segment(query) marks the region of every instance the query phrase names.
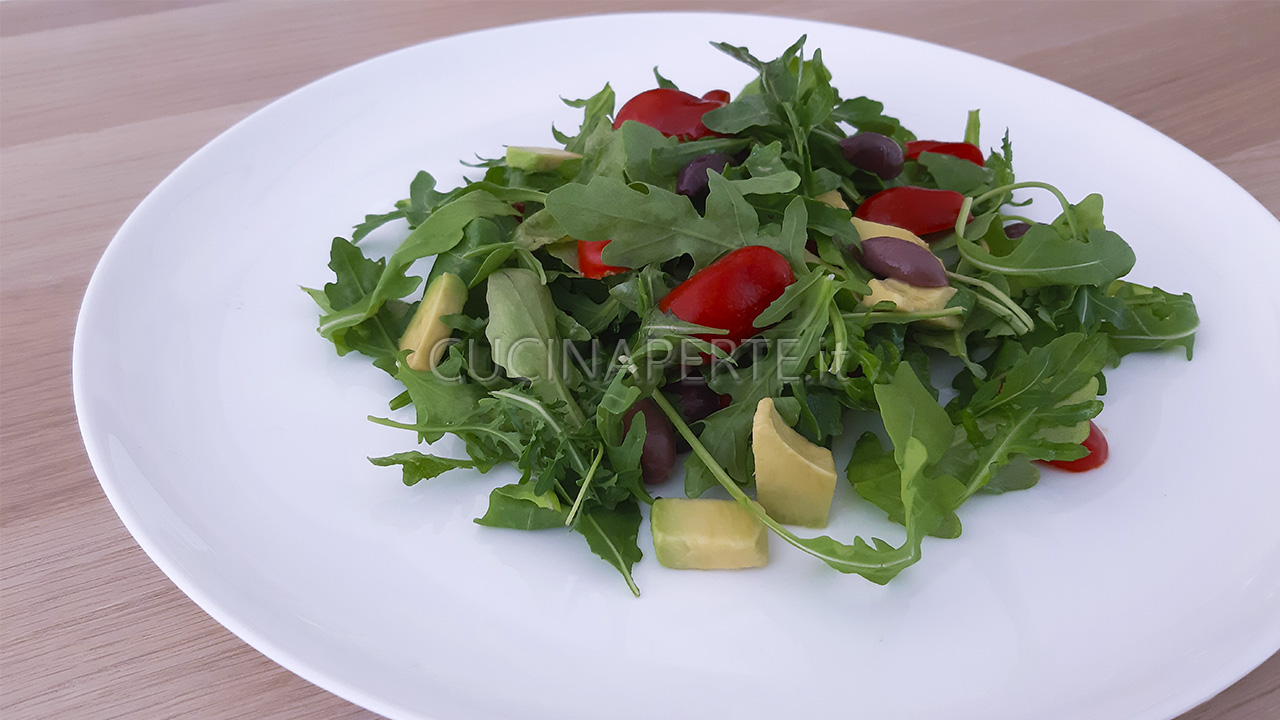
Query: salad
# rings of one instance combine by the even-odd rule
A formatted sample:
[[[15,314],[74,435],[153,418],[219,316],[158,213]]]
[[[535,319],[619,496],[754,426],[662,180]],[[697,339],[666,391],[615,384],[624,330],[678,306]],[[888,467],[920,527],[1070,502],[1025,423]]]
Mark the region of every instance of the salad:
[[[330,248],[334,281],[308,292],[320,308],[319,332],[343,355],[357,351],[404,385],[389,410],[412,407],[413,422],[370,417],[430,444],[450,434],[465,447],[465,458],[414,449],[370,461],[399,468],[408,486],[460,467],[486,472],[507,462],[520,470],[520,480],[492,490],[481,525],[526,530],[570,529],[620,572],[634,594],[643,504],[648,504],[655,552],[665,567],[703,569],[753,567],[767,563],[770,539],[787,543],[835,568],[883,584],[920,559],[923,538],[960,536],[959,508],[973,495],[1031,488],[1045,464],[1076,472],[1102,464],[1108,448],[1096,424],[1107,370],[1129,353],[1181,348],[1190,360],[1198,319],[1192,298],[1125,281],[1136,258],[1128,244],[1105,224],[1100,195],[1071,200],[1047,182],[1015,180],[1010,134],[990,153],[979,148],[979,112],[972,110],[953,138],[919,139],[873,99],[841,97],[818,50],[806,57],[803,37],[771,62],[739,46],[711,44],[758,73],[741,92],[687,93],[654,70],[656,86],[620,105],[609,84],[591,98],[564,101],[584,113],[576,135],[553,130],[557,148],[508,147],[504,157],[476,162],[482,177],[445,191],[424,171],[390,212],[369,216]],[[825,528],[839,477],[905,529],[905,541],[841,540],[791,528]],[[384,224],[404,221],[410,230],[388,257],[367,257],[359,241]],[[841,474],[830,449],[836,437],[862,430]],[[422,260],[432,261],[424,279],[410,274]],[[683,488],[670,480],[683,467]]]

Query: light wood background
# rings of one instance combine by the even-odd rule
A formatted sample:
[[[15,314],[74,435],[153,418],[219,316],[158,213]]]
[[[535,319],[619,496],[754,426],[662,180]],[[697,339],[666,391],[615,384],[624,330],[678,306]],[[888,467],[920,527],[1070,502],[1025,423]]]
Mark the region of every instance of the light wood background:
[[[292,675],[247,646],[204,614],[153,566],[125,531],[95,481],[78,434],[70,390],[70,343],[81,295],[101,252],[131,210],[178,163],[224,129],[280,95],[344,66],[400,47],[468,30],[541,18],[621,10],[723,9],[814,18],[886,30],[966,50],[1057,80],[1118,107],[1189,147],[1235,179],[1274,213],[1280,212],[1280,3],[1174,2],[678,2],[304,2],[7,0],[0,3],[0,489],[1,612],[0,714],[7,718],[373,718],[370,714]],[[1273,720],[1280,717],[1280,655],[1181,720]]]

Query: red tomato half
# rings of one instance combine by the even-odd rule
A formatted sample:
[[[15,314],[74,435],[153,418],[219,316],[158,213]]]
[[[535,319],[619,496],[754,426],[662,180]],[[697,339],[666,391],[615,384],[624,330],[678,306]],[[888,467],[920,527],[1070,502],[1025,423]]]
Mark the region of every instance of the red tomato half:
[[[922,236],[954,227],[965,197],[955,191],[906,186],[899,186],[883,190],[866,199],[855,211],[855,217],[865,220],[907,229],[917,235]]]
[[[668,88],[658,88],[638,94],[624,104],[617,114],[613,126],[615,130],[628,120],[636,121],[656,129],[668,137],[675,137],[681,140],[692,140],[719,135],[703,126],[702,116],[709,111],[725,105],[728,100],[720,100],[721,92],[726,99],[728,94],[723,91],[712,91],[707,93],[704,99],[681,91]]]
[[[701,338],[730,351],[744,340],[760,332],[752,323],[795,279],[789,263],[777,251],[761,246],[748,246],[733,251],[698,272],[675,288],[659,302],[659,309],[688,322],[728,331],[726,335],[708,335]]]
[[[602,251],[611,240],[595,241],[581,241],[577,241],[577,256],[580,273],[585,277],[593,279],[600,279],[612,275],[625,272],[630,268],[607,265],[601,259]]]
[[[930,152],[949,155],[972,162],[980,166],[984,166],[984,159],[981,149],[971,143],[957,142],[944,142],[929,140],[919,140],[906,143],[905,150],[905,157],[911,159],[917,159],[922,152]]]
[[[1060,469],[1072,472],[1082,472],[1096,468],[1105,463],[1109,455],[1109,448],[1105,437],[1102,432],[1091,420],[1089,426],[1089,433],[1082,446],[1090,453],[1079,459],[1068,461],[1047,461],[1047,465]]]
[[[718,89],[709,91],[702,96],[702,99],[706,101],[718,102],[722,104],[726,104],[730,101],[731,97],[728,91]]]

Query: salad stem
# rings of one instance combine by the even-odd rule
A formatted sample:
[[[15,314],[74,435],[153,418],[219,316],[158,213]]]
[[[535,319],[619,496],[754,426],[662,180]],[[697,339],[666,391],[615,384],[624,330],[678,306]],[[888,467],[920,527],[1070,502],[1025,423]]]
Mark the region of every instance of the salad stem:
[[[835,346],[833,350],[833,358],[827,371],[832,374],[840,374],[849,355],[847,344],[847,329],[843,318],[834,304],[828,305],[829,319],[835,338]]]
[[[995,188],[973,198],[967,198],[957,219],[957,233],[963,238],[963,230],[967,222],[967,218],[971,207],[995,196],[1018,189],[1037,188],[1046,190],[1053,194],[1060,204],[1069,226],[1073,237],[1079,238],[1080,234],[1075,220],[1074,207],[1056,187],[1047,183],[1035,181],[1024,181]]]
[[[472,432],[488,434],[493,436],[517,453],[523,452],[524,448],[503,433],[483,425],[466,424],[448,425],[440,425],[404,423],[389,419],[370,415],[367,420],[376,424],[403,430],[411,430],[421,433],[445,433]]]
[[[565,521],[565,526],[571,526],[580,508],[589,486],[601,462],[604,453],[604,449],[603,445],[598,445],[597,451],[590,467],[582,482],[576,497]]]
[[[840,313],[841,318],[857,320],[862,319],[877,319],[894,322],[901,322],[905,323],[918,320],[961,315],[965,309],[961,307],[948,307],[938,311],[906,313],[894,310],[888,311],[869,311],[853,313]]]
[[[1025,329],[1018,334],[1024,334],[1031,331],[1034,327],[1034,321],[1023,309],[1006,294],[991,283],[954,272],[947,271],[948,278],[979,287],[991,294],[999,304],[1010,311]],[[1001,311],[996,313],[1008,319]],[[983,302],[983,298],[979,295],[979,302]],[[992,307],[984,303],[988,308]]]

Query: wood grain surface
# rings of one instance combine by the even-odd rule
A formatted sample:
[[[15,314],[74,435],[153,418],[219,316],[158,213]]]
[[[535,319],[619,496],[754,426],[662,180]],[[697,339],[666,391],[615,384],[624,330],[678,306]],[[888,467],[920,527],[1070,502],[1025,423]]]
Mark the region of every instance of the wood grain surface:
[[[0,3],[0,470],[0,584],[3,618],[0,655],[0,713],[5,718],[370,718],[374,716],[281,669],[210,619],[153,566],[119,522],[96,482],[78,434],[70,389],[71,340],[80,299],[98,258],[129,212],[186,156],[260,106],[322,75],[390,50],[458,32],[540,18],[629,10],[719,9],[804,17],[880,29],[963,49],[1048,77],[1105,101],[1164,132],[1226,172],[1275,214],[1280,210],[1280,3],[1174,2],[643,2],[303,2],[8,0]],[[1182,720],[1273,720],[1280,717],[1280,655]]]

